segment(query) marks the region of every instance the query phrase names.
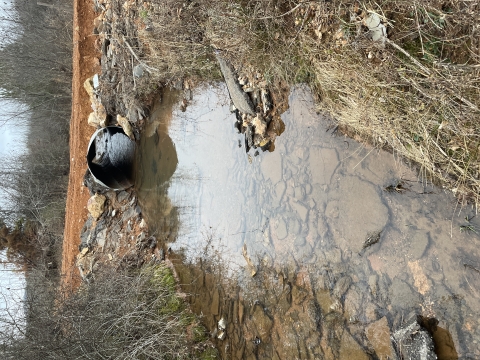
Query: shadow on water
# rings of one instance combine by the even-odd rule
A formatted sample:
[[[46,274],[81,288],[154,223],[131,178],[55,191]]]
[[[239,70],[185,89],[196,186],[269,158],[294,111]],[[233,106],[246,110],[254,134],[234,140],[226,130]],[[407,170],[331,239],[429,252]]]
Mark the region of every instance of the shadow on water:
[[[150,228],[175,253],[172,257],[193,310],[200,315],[225,359],[291,359],[295,358],[350,359],[395,358],[399,341],[393,343],[390,335],[401,333],[409,319],[433,319],[420,324],[432,334],[439,359],[480,359],[480,300],[478,293],[480,289],[478,235],[474,232],[461,231],[466,224],[477,230],[480,224],[470,207],[457,207],[453,196],[434,186],[391,154],[367,147],[329,131],[329,120],[315,113],[311,95],[305,87],[292,89],[288,110],[281,116],[287,130],[276,140],[275,151],[254,156],[239,149],[243,139],[234,129],[235,116],[228,112],[229,99],[225,86],[197,88],[192,105],[183,113],[173,99],[163,102],[162,111],[153,115],[151,123],[165,124],[157,139],[150,127],[141,143],[139,197]]]

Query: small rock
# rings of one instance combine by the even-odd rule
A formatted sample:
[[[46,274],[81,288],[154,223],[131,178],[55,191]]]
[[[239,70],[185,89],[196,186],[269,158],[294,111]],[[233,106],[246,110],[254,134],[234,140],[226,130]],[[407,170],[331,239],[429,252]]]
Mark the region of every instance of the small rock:
[[[93,81],[92,78],[89,78],[85,80],[84,85],[83,83],[84,88],[91,99],[93,97],[94,93]]]
[[[92,79],[93,84],[93,88],[96,89],[99,87],[99,78],[98,74],[95,74]]]
[[[378,358],[381,359],[396,359],[395,353],[393,349],[390,337],[390,330],[386,316],[381,318],[381,319],[373,323],[366,327],[365,333],[368,339],[372,345]]]
[[[140,63],[133,68],[133,75],[137,78],[138,78],[142,77],[144,73],[144,69],[142,65]]]
[[[125,191],[121,191],[117,196],[117,201],[121,203],[122,203],[128,200],[130,196],[130,194],[129,193]]]
[[[105,245],[107,232],[107,228],[105,228],[103,229],[97,233],[96,237],[95,241],[96,239],[97,246],[101,249],[103,249]]]
[[[98,126],[103,127],[107,126],[107,114],[105,108],[102,103],[98,100],[96,96],[91,97],[91,106],[93,110],[94,116],[95,114],[95,119],[90,119],[90,117],[89,116],[89,121],[98,123]]]
[[[91,112],[89,116],[87,121],[89,125],[96,128],[100,127],[100,121],[97,117],[95,113],[96,112]]]
[[[126,221],[138,215],[135,211],[136,210],[130,207],[123,213],[122,217],[122,221]],[[130,229],[129,231],[131,231],[131,227],[129,223],[128,225]]]
[[[134,140],[133,130],[131,125],[128,120],[128,119],[120,115],[117,115],[117,124],[121,126],[125,133],[130,139]]]
[[[218,322],[218,328],[221,330],[225,330],[227,324],[225,319],[222,315],[222,317]]]
[[[127,112],[127,117],[130,122],[135,124],[139,119],[140,117],[138,112],[137,109],[135,109],[129,108]]]
[[[265,114],[271,109],[271,102],[269,94],[267,90],[266,89],[262,89],[261,92],[261,98],[263,106],[263,110]]]
[[[253,115],[255,114],[253,108],[251,101],[246,93],[242,91],[234,70],[232,66],[227,61],[217,54],[216,56],[220,66],[222,73],[224,76],[229,93],[232,100],[238,110],[243,113]]]
[[[261,115],[260,114],[256,114],[258,115],[252,120],[252,124],[255,128],[255,133],[263,136],[265,134],[267,127],[267,125],[265,121]]]
[[[105,208],[105,205],[106,197],[103,195],[96,194],[90,198],[87,203],[87,209],[92,216],[95,220],[99,218],[103,213]]]
[[[371,13],[370,15],[363,20],[364,25],[371,29],[378,27],[380,25],[381,21],[380,17],[376,14],[375,13]]]

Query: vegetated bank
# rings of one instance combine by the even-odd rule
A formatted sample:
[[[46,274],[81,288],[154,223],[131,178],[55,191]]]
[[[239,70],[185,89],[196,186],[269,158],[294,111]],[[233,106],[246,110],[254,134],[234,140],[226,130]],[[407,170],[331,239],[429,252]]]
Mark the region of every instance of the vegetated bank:
[[[318,110],[330,113],[345,133],[379,147],[387,148],[419,165],[424,178],[438,181],[456,193],[460,199],[477,201],[480,192],[479,165],[479,127],[480,38],[475,24],[479,22],[480,6],[477,2],[409,1],[381,2],[335,0],[330,2],[312,1],[296,2],[288,0],[250,1],[152,1],[139,4],[133,1],[122,2],[115,0],[97,4],[100,14],[95,23],[100,48],[128,61],[115,61],[123,76],[106,74],[111,91],[119,89],[123,97],[140,100],[162,86],[179,84],[186,78],[210,80],[219,78],[219,67],[213,53],[218,52],[233,64],[239,75],[259,73],[276,96],[294,83],[308,83],[316,95]],[[144,69],[142,78],[134,78],[132,68],[139,65]],[[102,36],[103,29],[117,38],[115,42]]]

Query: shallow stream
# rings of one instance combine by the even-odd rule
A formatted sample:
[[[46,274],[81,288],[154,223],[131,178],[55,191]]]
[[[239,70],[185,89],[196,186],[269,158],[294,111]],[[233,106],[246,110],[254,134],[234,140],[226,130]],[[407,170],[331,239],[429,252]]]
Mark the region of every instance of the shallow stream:
[[[480,359],[480,220],[471,206],[459,206],[452,194],[432,185],[430,181],[393,154],[365,146],[336,132],[329,120],[315,112],[313,99],[308,89],[300,87],[291,90],[288,109],[282,116],[286,131],[276,139],[274,152],[245,154],[244,137],[234,129],[235,116],[229,112],[230,101],[225,85],[196,88],[191,104],[182,112],[175,92],[166,92],[157,101],[138,152],[137,191],[150,230],[171,252],[193,310],[200,314],[224,358],[292,359],[297,358],[352,359],[395,358],[389,335],[416,314],[439,320],[435,334],[438,359]],[[225,328],[217,324],[223,318],[227,321]]]

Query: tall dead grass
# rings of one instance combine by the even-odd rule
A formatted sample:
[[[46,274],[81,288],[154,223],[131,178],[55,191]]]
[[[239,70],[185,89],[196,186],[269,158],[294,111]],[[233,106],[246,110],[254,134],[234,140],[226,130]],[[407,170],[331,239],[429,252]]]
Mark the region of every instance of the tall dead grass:
[[[338,38],[323,42],[317,35],[316,48],[312,63],[320,90],[318,108],[329,112],[350,131],[376,145],[385,146],[420,165],[423,174],[439,180],[463,198],[473,198],[477,204],[480,191],[479,165],[480,125],[478,119],[480,112],[480,52],[479,43],[480,35],[474,24],[478,22],[479,3],[452,4],[446,13],[445,3],[421,1],[415,3],[398,1],[393,3],[364,3],[357,7],[353,4],[344,10],[350,19],[347,23],[341,21],[342,13],[337,14],[338,21],[335,26],[329,25]],[[368,39],[368,31],[362,24],[362,20],[372,12],[380,13],[388,30],[388,38],[383,46]],[[333,12],[336,4],[326,5],[317,14],[319,27],[323,26],[322,19]],[[312,37],[303,40],[311,45]]]

